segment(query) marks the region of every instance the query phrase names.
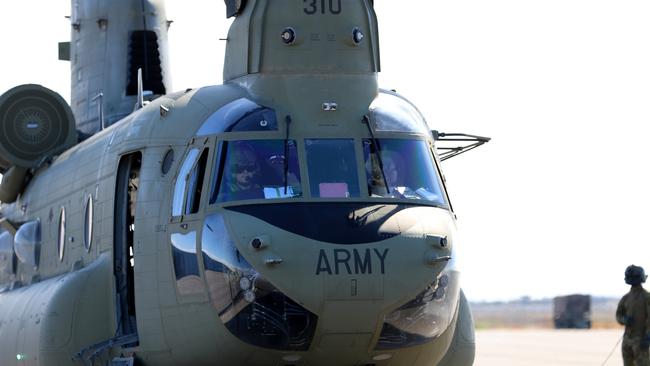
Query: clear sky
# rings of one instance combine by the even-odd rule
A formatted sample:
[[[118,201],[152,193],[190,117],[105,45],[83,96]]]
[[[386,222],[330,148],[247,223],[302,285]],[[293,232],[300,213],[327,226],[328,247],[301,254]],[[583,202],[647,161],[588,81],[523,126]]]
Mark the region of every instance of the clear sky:
[[[650,3],[646,0],[467,0],[452,1],[410,0],[375,0],[379,18],[382,58],[381,87],[396,89],[419,106],[432,128],[447,132],[465,132],[493,137],[489,145],[443,163],[463,240],[457,243],[462,253],[463,287],[471,300],[511,299],[526,295],[536,298],[573,293],[618,296],[626,291],[622,274],[629,263],[650,267],[650,148],[647,141],[650,136]],[[19,0],[0,3],[0,44],[0,93],[19,83],[41,83],[69,98],[69,64],[57,60],[57,42],[69,40],[70,23],[63,17],[70,12],[69,0]],[[168,18],[175,21],[169,31],[174,90],[221,83],[223,48],[228,25],[222,0],[167,0]]]

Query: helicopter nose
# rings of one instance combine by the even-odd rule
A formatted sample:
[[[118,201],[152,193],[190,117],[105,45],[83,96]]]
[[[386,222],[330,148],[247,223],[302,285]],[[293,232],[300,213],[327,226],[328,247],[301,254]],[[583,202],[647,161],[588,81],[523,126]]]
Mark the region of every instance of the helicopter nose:
[[[402,329],[410,333],[412,326],[406,318],[423,317],[435,321],[435,332],[443,330],[449,322],[437,316],[435,299],[443,290],[439,278],[450,279],[442,274],[452,266],[450,228],[444,225],[438,226],[415,224],[408,227],[403,223],[423,215],[420,210],[404,211],[382,221],[372,241],[359,238],[342,243],[327,242],[289,231],[248,214],[233,211],[227,215],[238,249],[259,275],[288,297],[317,317],[318,325],[312,341],[321,349],[353,348],[368,349],[386,329]],[[399,225],[401,219],[402,234],[385,235]],[[453,315],[453,306],[446,306],[443,310],[449,312]],[[417,331],[430,337],[431,331]],[[385,326],[389,321],[395,321],[391,326]],[[430,220],[435,223],[445,220]]]

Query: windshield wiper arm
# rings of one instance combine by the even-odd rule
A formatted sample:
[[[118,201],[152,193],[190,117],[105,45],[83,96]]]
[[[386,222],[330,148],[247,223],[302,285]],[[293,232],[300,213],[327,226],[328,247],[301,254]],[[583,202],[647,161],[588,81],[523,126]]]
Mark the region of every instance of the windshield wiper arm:
[[[381,150],[380,145],[378,140],[375,136],[371,123],[370,119],[368,115],[364,115],[363,119],[363,123],[367,126],[369,133],[371,137],[372,143],[375,147],[375,152],[377,156],[379,167],[382,177],[386,190],[387,194],[390,194],[390,189],[388,185],[387,179],[385,174],[384,167],[381,155]]]

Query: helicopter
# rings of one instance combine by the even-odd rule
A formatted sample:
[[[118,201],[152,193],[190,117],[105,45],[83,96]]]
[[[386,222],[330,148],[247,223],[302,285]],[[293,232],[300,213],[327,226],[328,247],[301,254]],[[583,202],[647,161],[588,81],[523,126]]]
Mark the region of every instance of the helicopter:
[[[471,309],[460,286],[456,219],[445,185],[440,163],[490,141],[488,137],[432,131],[417,107],[395,91],[379,88],[380,57],[377,21],[373,0],[226,0],[227,18],[234,18],[226,42],[223,84],[171,92],[167,37],[170,26],[162,0],[72,0],[71,41],[59,44],[59,59],[71,61],[71,105],[55,92],[36,84],[19,85],[0,96],[0,203],[0,365],[281,365],[472,366],[475,346]]]

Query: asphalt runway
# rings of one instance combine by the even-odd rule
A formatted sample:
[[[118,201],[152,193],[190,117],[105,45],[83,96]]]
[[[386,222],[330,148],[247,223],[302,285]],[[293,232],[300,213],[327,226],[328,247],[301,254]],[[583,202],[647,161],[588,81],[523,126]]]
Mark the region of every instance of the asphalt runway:
[[[480,330],[476,332],[476,354],[475,365],[482,366],[602,366],[608,356],[622,335],[622,330]],[[623,366],[619,343],[605,366]]]

